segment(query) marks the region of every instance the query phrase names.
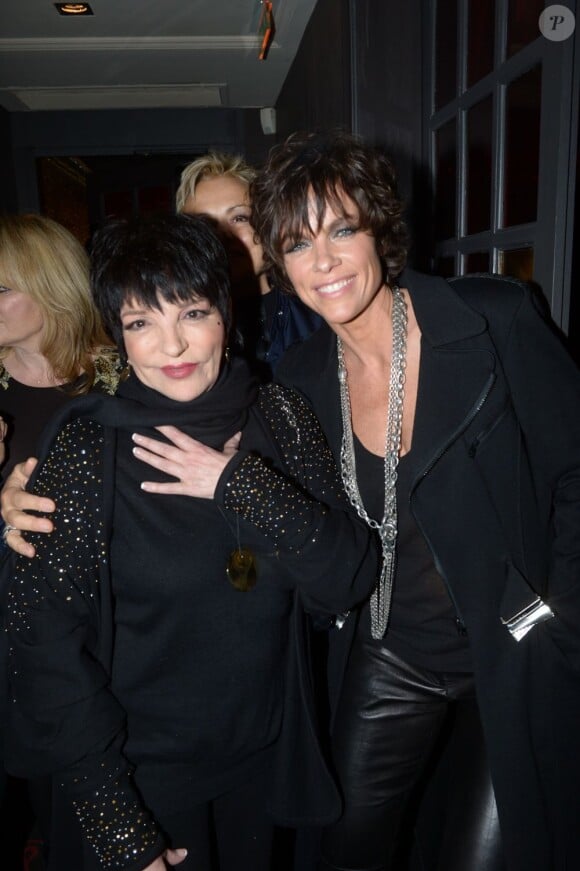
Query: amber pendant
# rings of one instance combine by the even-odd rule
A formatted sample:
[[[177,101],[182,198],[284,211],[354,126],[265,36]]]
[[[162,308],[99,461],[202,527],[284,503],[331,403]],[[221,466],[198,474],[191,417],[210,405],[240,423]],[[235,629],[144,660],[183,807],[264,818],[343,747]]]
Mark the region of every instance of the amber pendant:
[[[257,579],[256,563],[254,555],[249,549],[240,547],[232,552],[229,557],[227,564],[227,571],[228,577],[232,585],[238,590],[243,592],[251,590],[255,586]]]

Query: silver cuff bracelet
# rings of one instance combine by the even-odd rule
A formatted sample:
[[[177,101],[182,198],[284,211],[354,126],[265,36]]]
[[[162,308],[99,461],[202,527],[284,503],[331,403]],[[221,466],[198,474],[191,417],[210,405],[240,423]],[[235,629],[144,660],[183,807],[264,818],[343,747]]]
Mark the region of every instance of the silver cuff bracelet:
[[[554,612],[539,596],[520,611],[507,620],[502,619],[502,623],[508,630],[514,639],[519,642],[533,627],[554,617]]]

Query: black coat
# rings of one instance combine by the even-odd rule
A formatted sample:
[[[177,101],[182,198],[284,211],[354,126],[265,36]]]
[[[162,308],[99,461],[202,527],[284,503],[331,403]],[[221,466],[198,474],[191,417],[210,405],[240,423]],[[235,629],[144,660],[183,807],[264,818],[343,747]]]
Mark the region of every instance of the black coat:
[[[405,271],[400,285],[408,288],[422,335],[420,373],[411,462],[413,466],[410,506],[469,635],[479,704],[508,864],[510,869],[570,869],[580,867],[580,756],[577,745],[580,722],[580,375],[552,324],[547,322],[530,288],[514,280],[477,276],[447,281]],[[298,390],[311,402],[337,458],[342,437],[334,334],[325,328],[286,355],[278,377]],[[539,594],[548,601],[556,616],[516,642],[502,622]],[[343,630],[332,634],[330,670],[331,691],[336,699],[353,632],[353,619]]]
[[[5,568],[9,578],[6,617],[10,649],[11,699],[8,736],[7,770],[24,778],[57,773],[53,817],[63,830],[61,812],[74,800],[88,841],[102,842],[107,850],[122,826],[113,815],[121,799],[135,839],[134,861],[121,852],[114,867],[145,867],[162,849],[156,829],[136,791],[122,747],[126,739],[126,713],[113,688],[115,615],[109,551],[120,432],[151,431],[151,419],[186,422],[187,417],[175,417],[174,402],[151,409],[129,399],[89,396],[70,403],[48,430],[31,487],[56,499],[55,530],[51,536],[31,535],[38,552],[32,561],[17,556]],[[259,712],[265,724],[277,722],[278,714],[263,703],[260,684],[270,679],[253,668],[249,649],[257,647],[286,671],[273,677],[283,689],[282,712],[270,746],[248,750],[245,762],[268,759],[270,774],[270,811],[285,824],[326,824],[339,816],[340,799],[318,743],[315,705],[311,685],[306,608],[331,612],[349,607],[367,596],[377,570],[377,551],[367,530],[346,504],[337,472],[317,422],[305,402],[277,385],[267,385],[248,411],[239,454],[221,477],[215,502],[240,514],[240,535],[258,556],[261,596],[244,599],[247,620],[240,618],[233,603],[241,596],[219,575],[226,599],[208,619],[217,617],[220,630],[210,637],[213,659],[231,662],[232,687],[249,671],[256,684],[247,706]],[[171,548],[171,529],[162,528],[158,537],[138,543],[153,566],[158,555],[168,574],[178,558]],[[209,525],[218,521],[217,537],[223,536],[224,568],[231,545],[219,519],[224,517],[209,500],[196,500],[202,507],[187,516],[187,523],[207,524],[206,542],[212,543]],[[223,443],[239,422],[225,407],[206,443]],[[231,745],[223,722],[210,723],[217,760],[227,760]],[[232,655],[230,629],[235,620],[249,637]],[[187,764],[190,740],[182,730],[181,762]],[[187,556],[194,583],[196,562],[205,558],[199,551]],[[156,756],[157,731],[152,730],[146,758]],[[258,618],[260,597],[266,603],[268,626]],[[195,644],[187,622],[179,644]],[[146,621],[136,615],[144,640],[152,633]],[[182,496],[164,496],[165,508],[177,499],[186,511]],[[146,513],[135,500],[136,515],[143,524]],[[164,776],[171,787],[171,755]],[[183,415],[204,397],[184,405]],[[109,811],[113,816],[106,826],[101,817]],[[150,687],[144,663],[143,686]],[[317,497],[336,510],[328,510],[316,501]],[[175,610],[189,608],[176,599]],[[195,728],[197,712],[192,711],[191,728]],[[164,713],[172,703],[169,690]]]

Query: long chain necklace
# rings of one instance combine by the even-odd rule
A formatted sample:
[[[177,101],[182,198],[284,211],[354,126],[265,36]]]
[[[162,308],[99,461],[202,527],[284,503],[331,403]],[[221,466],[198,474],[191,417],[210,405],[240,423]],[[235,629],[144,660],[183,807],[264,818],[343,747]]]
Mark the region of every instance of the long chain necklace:
[[[341,338],[337,337],[338,373],[343,429],[340,460],[342,481],[348,498],[360,517],[373,529],[377,530],[381,542],[382,554],[382,564],[381,573],[370,600],[371,632],[373,639],[382,639],[386,630],[389,616],[395,567],[397,524],[396,480],[401,443],[407,340],[407,307],[403,294],[398,286],[392,286],[392,348],[385,444],[384,471],[384,512],[380,523],[369,516],[363,504],[357,481],[348,378]]]
[[[239,591],[246,592],[252,589],[256,585],[257,579],[257,573],[256,560],[253,553],[249,548],[242,546],[240,541],[239,520],[238,514],[236,517],[236,529],[235,533],[226,515],[220,506],[215,504],[230,529],[235,538],[237,546],[229,555],[226,565],[226,572],[229,580],[232,586]]]

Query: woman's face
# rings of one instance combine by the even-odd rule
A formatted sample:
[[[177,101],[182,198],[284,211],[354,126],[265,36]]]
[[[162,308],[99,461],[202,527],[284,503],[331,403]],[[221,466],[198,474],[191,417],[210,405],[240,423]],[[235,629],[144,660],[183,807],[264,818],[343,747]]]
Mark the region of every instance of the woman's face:
[[[262,246],[255,241],[255,233],[249,222],[250,212],[249,187],[245,182],[232,176],[225,175],[205,178],[197,183],[193,197],[188,197],[183,210],[185,214],[206,215],[216,222],[229,256],[233,282],[239,281],[249,273],[258,277],[263,271],[263,255]]]
[[[352,323],[367,312],[384,284],[382,267],[377,251],[374,237],[358,227],[358,208],[350,198],[344,195],[341,199],[346,216],[335,212],[332,205],[328,203],[320,230],[313,235],[307,227],[302,238],[283,244],[284,263],[287,274],[299,298],[309,307],[321,315],[331,327]],[[311,225],[318,223],[313,203],[309,211]]]
[[[41,345],[44,327],[44,320],[42,312],[37,303],[28,295],[16,289],[12,286],[0,284],[0,346],[7,347],[19,347],[38,352]]]
[[[226,335],[222,315],[204,298],[188,301],[168,302],[159,296],[160,309],[150,309],[134,299],[127,300],[120,311],[125,349],[131,367],[141,382],[167,397],[177,401],[191,401],[212,388],[218,378],[225,344]]]

